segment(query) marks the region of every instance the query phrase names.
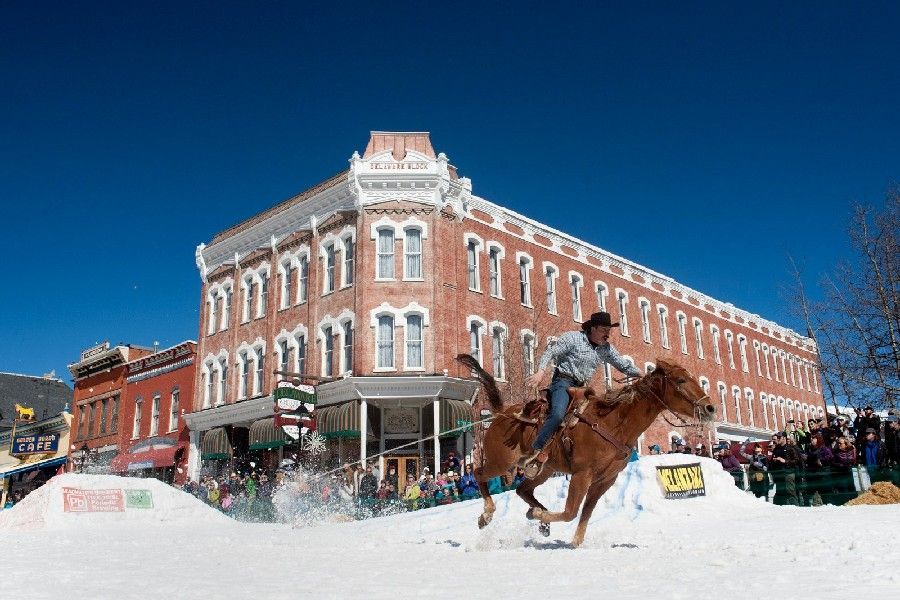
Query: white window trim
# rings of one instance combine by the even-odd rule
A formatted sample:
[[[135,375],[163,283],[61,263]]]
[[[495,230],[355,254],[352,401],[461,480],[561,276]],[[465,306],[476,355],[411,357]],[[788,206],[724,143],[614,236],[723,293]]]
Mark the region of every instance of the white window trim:
[[[574,283],[575,288],[575,292],[572,297],[571,302],[573,309],[573,321],[577,323],[583,322],[582,294],[582,290],[584,286],[584,277],[578,272],[570,270],[567,275],[567,281],[571,292]],[[575,310],[577,305],[577,315]]]
[[[652,339],[650,322],[651,304],[647,298],[640,296],[638,299],[639,309],[641,314],[642,334],[643,341],[648,344],[652,344]]]
[[[724,335],[728,349],[730,369],[736,369],[734,360],[733,345],[733,333],[728,329],[724,330]]]
[[[764,425],[764,429],[771,430],[769,425],[768,406],[769,405],[768,396],[765,392],[760,392],[759,396],[761,405],[763,410]]]
[[[554,315],[559,315],[558,294],[558,281],[560,274],[560,270],[557,265],[549,261],[542,261],[542,274],[545,285],[548,289],[545,290],[545,301],[548,313]],[[548,280],[548,275],[551,280],[552,288],[547,285]],[[550,301],[551,295],[553,299],[553,306],[551,311]],[[549,274],[548,269],[553,270]]]
[[[705,359],[705,355],[703,345],[703,336],[704,328],[701,319],[693,316],[692,321],[694,332],[697,357],[700,359]]]
[[[214,362],[210,354],[204,361],[201,367],[201,379],[202,391],[201,395],[202,401],[202,409],[210,408],[212,405],[212,392],[209,382],[214,370]]]
[[[488,330],[488,322],[480,316],[474,315],[469,315],[466,320],[466,335],[471,336],[472,323],[477,323],[480,325],[479,330],[479,356],[475,357],[483,367],[484,349],[484,344],[483,339]],[[470,353],[471,351],[471,345],[470,347]]]
[[[521,305],[529,308],[533,308],[533,282],[532,271],[534,267],[534,260],[529,254],[520,251],[515,253],[515,258],[517,269],[520,269],[523,259],[526,261],[525,270],[527,289],[527,302],[520,302]],[[520,280],[521,270],[517,275],[517,279]],[[521,281],[518,282],[521,286]]]
[[[351,330],[351,337],[356,338],[356,327],[354,315],[350,314],[338,319],[338,339],[339,345],[338,376],[348,376],[352,374],[353,364],[348,365],[344,364],[345,357],[344,353],[344,349],[346,345],[346,338],[345,325],[350,322]]]
[[[761,346],[759,340],[753,340],[753,345],[757,370],[758,377],[762,378],[762,371],[761,367],[760,354]]]
[[[702,375],[698,377],[699,383],[705,394],[709,395],[710,391],[710,383],[708,378]]]
[[[599,311],[609,312],[608,307],[609,286],[604,282],[599,280],[594,282],[594,289]]]
[[[464,234],[464,247],[466,250],[466,277],[468,290],[481,293],[481,255],[485,250],[484,240],[479,236],[471,231]],[[475,275],[474,279],[475,287],[469,286],[469,277],[468,248],[471,242],[475,242],[475,251],[474,256],[475,260],[474,271]]]
[[[767,344],[763,343],[761,347],[763,354],[763,358],[765,362],[766,368],[766,375],[767,379],[772,380],[769,364],[769,348]]]
[[[335,291],[350,286],[346,282],[346,275],[344,272],[344,260],[346,249],[346,240],[350,239],[355,245],[356,241],[356,227],[352,225],[346,225],[338,231],[330,231],[321,238],[318,243],[318,252],[319,258],[323,261],[322,276],[323,295],[331,292],[325,292],[326,272],[325,267],[327,259],[326,249],[330,244],[334,244],[335,260]],[[341,276],[338,276],[337,271],[340,263]],[[337,257],[340,253],[340,259]]]
[[[645,375],[653,371],[656,367],[654,363],[650,362],[645,362],[644,367],[645,371]]]
[[[669,309],[665,305],[657,303],[657,313],[660,325],[660,332],[661,344],[664,348],[669,349],[671,348],[669,335],[668,334],[668,330],[667,321],[669,313]]]
[[[744,396],[747,403],[748,409],[748,419],[750,427],[755,427],[755,422],[753,406],[754,398],[754,393],[752,389],[748,387],[744,387]]]
[[[688,353],[688,347],[686,333],[687,316],[683,311],[679,310],[676,313],[676,320],[680,341],[680,349],[682,354],[687,355]]]
[[[728,389],[726,384],[721,381],[717,381],[717,394],[718,394],[722,412],[721,422],[726,423],[728,422],[727,416],[728,414],[727,406],[728,396]]]
[[[341,261],[341,283],[340,290],[354,285],[348,281],[347,263],[347,255],[349,247],[353,247],[354,251],[353,260],[354,270],[358,260],[358,246],[356,243],[356,228],[346,227],[351,231],[340,234],[342,260]],[[355,275],[353,280],[356,281]]]
[[[537,366],[536,361],[536,354],[538,343],[538,337],[531,329],[520,329],[520,341],[523,351],[523,361],[526,350],[526,339],[531,339],[531,345],[528,360],[532,368],[532,375],[535,371]],[[525,376],[529,376],[529,373],[525,373]]]
[[[425,281],[425,241],[427,237],[427,228],[418,223],[413,225],[405,225],[402,229],[403,262],[402,281]],[[420,251],[419,255],[420,259],[421,277],[410,277],[407,273],[407,263],[406,256],[408,251],[407,242],[407,232],[412,229],[420,231]]]
[[[738,338],[739,351],[742,367],[742,371],[749,374],[749,364],[747,354],[747,339],[745,335],[739,333]]]
[[[627,311],[627,307],[629,303],[629,293],[621,288],[615,288],[615,296],[617,304],[617,308],[619,312],[620,330],[621,335],[625,337],[630,337],[628,326]]]
[[[497,269],[497,295],[491,294],[491,295],[499,299],[504,299],[503,290],[502,262],[505,258],[506,252],[505,248],[500,242],[492,240],[487,241],[488,270],[489,274],[489,294],[490,292],[490,271],[491,267],[490,260],[492,250],[497,250],[497,256],[498,260]]]
[[[740,387],[735,384],[732,388],[731,392],[736,414],[736,424],[743,424],[743,417],[741,403],[742,396],[742,392]]]
[[[494,363],[493,346],[495,332],[500,330],[500,344],[501,352],[500,361],[502,374],[493,373],[498,381],[507,381],[507,371],[505,345],[508,340],[508,328],[504,323],[497,321],[491,321],[489,324],[489,331],[492,344],[492,368]]]

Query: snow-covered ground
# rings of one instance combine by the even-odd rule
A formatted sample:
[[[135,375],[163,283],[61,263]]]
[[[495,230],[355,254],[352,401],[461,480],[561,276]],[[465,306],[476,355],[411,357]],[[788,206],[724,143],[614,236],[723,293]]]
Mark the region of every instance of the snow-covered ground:
[[[152,480],[69,474],[57,477],[10,510],[0,512],[0,597],[121,599],[226,597],[230,598],[569,598],[578,595],[613,598],[789,598],[806,595],[823,598],[895,598],[900,588],[900,544],[897,540],[900,505],[814,508],[774,507],[739,491],[714,460],[691,458],[702,461],[707,497],[665,501],[656,478],[656,464],[685,463],[684,456],[644,457],[624,471],[596,509],[583,547],[574,550],[568,546],[575,524],[553,524],[550,538],[540,537],[534,524],[524,519],[525,505],[512,492],[496,497],[498,508],[492,523],[482,531],[475,525],[483,503],[479,500],[365,521],[302,526],[236,523],[179,491]],[[76,513],[63,511],[63,492],[63,488],[150,490],[154,508],[130,508],[114,513]],[[537,495],[550,509],[561,509],[568,486],[560,477],[545,484]]]

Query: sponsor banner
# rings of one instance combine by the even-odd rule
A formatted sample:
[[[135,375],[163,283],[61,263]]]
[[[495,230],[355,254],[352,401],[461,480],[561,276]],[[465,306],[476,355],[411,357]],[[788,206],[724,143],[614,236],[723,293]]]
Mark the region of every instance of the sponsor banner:
[[[43,434],[19,435],[14,436],[10,453],[12,455],[35,454],[54,453],[58,451],[59,433],[41,433]]]
[[[666,499],[688,498],[706,495],[702,470],[699,463],[681,465],[657,466],[657,474]]]
[[[63,487],[64,512],[124,512],[125,508],[123,489],[87,490]]]
[[[126,508],[147,509],[153,509],[153,504],[152,493],[150,490],[138,489],[132,489],[128,490],[125,490]]]

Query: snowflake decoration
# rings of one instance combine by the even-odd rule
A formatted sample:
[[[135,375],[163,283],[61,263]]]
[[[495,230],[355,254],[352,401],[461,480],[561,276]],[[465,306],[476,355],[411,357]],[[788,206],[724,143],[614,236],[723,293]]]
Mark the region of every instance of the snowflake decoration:
[[[314,431],[302,436],[301,442],[301,448],[306,451],[312,454],[320,454],[325,450],[326,446],[325,444],[326,440],[324,436],[316,431]]]

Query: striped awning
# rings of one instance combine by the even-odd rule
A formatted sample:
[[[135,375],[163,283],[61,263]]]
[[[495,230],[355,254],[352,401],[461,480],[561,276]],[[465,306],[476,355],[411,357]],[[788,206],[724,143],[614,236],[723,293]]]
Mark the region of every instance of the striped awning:
[[[249,450],[271,449],[280,447],[287,444],[291,441],[287,436],[280,428],[276,428],[274,421],[274,416],[270,418],[260,419],[252,424],[249,430]]]
[[[449,399],[444,399],[439,402],[440,410],[440,437],[456,437],[462,434],[463,430],[458,429],[464,422],[467,424],[474,421],[472,406],[465,401]]]
[[[226,459],[231,458],[232,448],[225,428],[220,427],[207,431],[204,435],[201,442],[201,460],[222,459]]]
[[[326,439],[349,438],[360,438],[360,401],[351,401],[343,404],[324,407],[316,410],[316,431],[323,435]],[[371,418],[367,420],[367,440],[372,441],[377,439],[373,433]]]

